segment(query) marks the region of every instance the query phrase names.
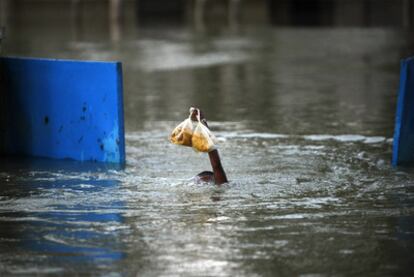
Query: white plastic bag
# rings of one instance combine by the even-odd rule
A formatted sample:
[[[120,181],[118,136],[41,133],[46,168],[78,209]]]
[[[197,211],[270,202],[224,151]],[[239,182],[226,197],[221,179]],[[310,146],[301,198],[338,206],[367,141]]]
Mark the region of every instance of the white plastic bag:
[[[189,117],[190,118],[188,118],[179,124],[172,132],[170,136],[170,141],[175,144],[180,145],[192,147],[192,139],[194,126],[192,121],[191,118],[191,113]]]

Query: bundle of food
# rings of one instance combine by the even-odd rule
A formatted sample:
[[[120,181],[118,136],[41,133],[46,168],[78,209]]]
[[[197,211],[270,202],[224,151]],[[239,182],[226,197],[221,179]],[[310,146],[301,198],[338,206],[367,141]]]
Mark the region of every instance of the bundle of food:
[[[170,136],[170,141],[175,144],[179,145],[188,146],[199,152],[209,152],[216,149],[216,139],[207,126],[204,125],[200,118],[200,112],[198,109],[190,108],[190,113],[189,117],[179,124],[172,132]],[[197,121],[193,122],[192,117],[193,113],[197,113],[196,114]]]

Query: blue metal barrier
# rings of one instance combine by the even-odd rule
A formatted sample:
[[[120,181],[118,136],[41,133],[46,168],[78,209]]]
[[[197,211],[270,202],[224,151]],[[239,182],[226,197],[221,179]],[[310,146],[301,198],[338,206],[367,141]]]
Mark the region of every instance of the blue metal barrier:
[[[402,60],[401,65],[400,81],[396,115],[395,127],[393,145],[392,163],[394,166],[408,164],[414,164],[414,57]]]
[[[95,161],[117,163],[125,163],[125,146],[124,137],[122,73],[121,62],[97,62],[45,59],[2,57],[0,61],[0,153],[36,156],[62,159],[66,158],[83,161]]]

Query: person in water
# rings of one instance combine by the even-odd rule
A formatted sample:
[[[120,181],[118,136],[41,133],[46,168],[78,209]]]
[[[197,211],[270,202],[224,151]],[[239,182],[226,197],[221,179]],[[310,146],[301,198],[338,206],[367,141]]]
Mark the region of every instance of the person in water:
[[[215,149],[209,152],[208,151],[209,158],[213,171],[204,171],[200,173],[195,177],[197,181],[208,182],[213,182],[218,185],[228,182],[225,171],[222,166],[219,154],[217,149]],[[191,118],[193,121],[197,121],[198,111],[200,114],[200,119],[202,123],[209,129],[207,122],[203,113],[201,110],[194,108],[196,109],[192,109]]]

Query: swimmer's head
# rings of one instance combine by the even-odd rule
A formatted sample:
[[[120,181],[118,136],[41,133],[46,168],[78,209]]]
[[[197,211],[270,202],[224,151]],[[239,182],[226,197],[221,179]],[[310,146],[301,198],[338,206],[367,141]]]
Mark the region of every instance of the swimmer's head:
[[[215,181],[213,172],[209,171],[203,171],[194,177],[195,181],[198,182],[207,182],[205,183],[213,182]]]

